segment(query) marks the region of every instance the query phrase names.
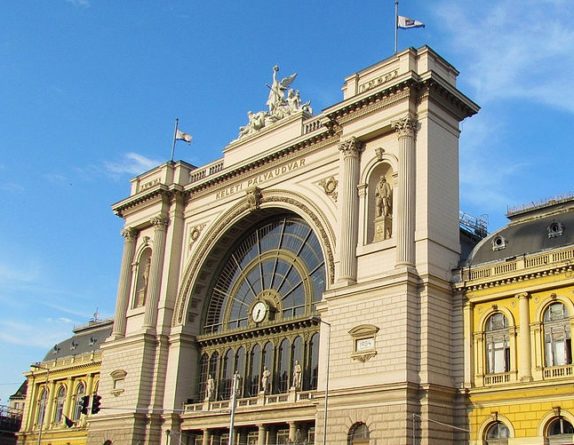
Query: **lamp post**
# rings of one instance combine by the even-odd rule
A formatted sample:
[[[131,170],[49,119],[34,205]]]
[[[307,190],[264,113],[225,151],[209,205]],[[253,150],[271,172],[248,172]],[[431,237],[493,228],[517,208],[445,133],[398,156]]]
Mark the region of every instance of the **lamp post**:
[[[331,324],[325,321],[318,317],[313,317],[313,320],[325,324],[329,328],[328,331],[329,335],[328,336],[327,351],[326,370],[325,393],[324,413],[323,432],[323,445],[326,445],[327,441],[327,431],[328,409],[329,381],[330,369],[330,359],[331,337]]]
[[[46,403],[48,399],[48,390],[49,372],[49,368],[36,364],[32,364],[30,368],[34,368],[46,371],[45,392],[44,394],[46,398]],[[40,412],[39,424],[38,439],[37,443],[40,445],[42,437],[42,431],[45,413],[46,407],[45,403]]]

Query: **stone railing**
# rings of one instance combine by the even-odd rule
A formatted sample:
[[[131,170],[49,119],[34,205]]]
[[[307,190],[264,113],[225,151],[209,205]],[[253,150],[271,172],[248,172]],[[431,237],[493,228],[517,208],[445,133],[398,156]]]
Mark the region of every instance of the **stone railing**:
[[[498,384],[507,383],[511,381],[511,372],[506,372],[508,373],[501,373],[485,375],[484,378],[484,385],[494,385]]]
[[[212,175],[217,173],[223,170],[224,164],[223,158],[201,168],[190,171],[189,183],[193,183]]]
[[[574,375],[574,365],[565,365],[561,366],[557,366],[545,368],[543,372],[544,379],[552,379],[559,378],[570,377]]]
[[[316,119],[311,119],[308,121],[304,123],[303,132],[305,134],[307,134],[322,128],[321,119],[319,118],[314,118]]]
[[[473,280],[490,279],[507,274],[538,267],[546,267],[549,265],[557,265],[564,262],[566,266],[574,267],[574,248],[570,247],[555,252],[536,254],[508,259],[503,262],[492,263],[483,267],[471,268],[465,268],[458,271],[458,282]]]
[[[287,393],[265,395],[261,394],[256,397],[251,397],[238,399],[237,404],[237,410],[248,409],[251,407],[259,407],[267,405],[276,405],[290,403],[306,402],[308,403],[312,401],[314,397],[314,391],[309,391],[299,392],[292,390]],[[197,413],[209,413],[216,414],[222,412],[226,412],[230,410],[230,400],[224,401],[206,401],[202,403],[184,404],[183,411],[184,414]]]

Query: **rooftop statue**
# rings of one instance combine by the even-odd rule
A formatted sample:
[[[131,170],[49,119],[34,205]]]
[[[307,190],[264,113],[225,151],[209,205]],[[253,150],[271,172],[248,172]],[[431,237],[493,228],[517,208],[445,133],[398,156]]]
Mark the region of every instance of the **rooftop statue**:
[[[268,85],[269,91],[268,99],[266,103],[269,111],[262,111],[254,113],[250,111],[248,113],[248,123],[239,129],[239,137],[235,140],[239,140],[248,135],[255,133],[263,128],[272,124],[288,116],[298,112],[303,111],[308,114],[312,114],[312,110],[309,102],[301,103],[300,95],[299,91],[289,88],[297,76],[296,72],[278,81],[277,75],[280,68],[276,65],[273,68],[273,76],[272,85]]]

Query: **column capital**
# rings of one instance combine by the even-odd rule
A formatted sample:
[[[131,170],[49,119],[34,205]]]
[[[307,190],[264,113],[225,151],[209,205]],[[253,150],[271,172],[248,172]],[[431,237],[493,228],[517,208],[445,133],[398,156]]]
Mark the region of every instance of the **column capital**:
[[[391,122],[391,128],[397,132],[399,137],[404,137],[408,136],[413,137],[418,125],[418,121],[410,115],[405,117]]]
[[[136,238],[138,233],[138,230],[132,227],[125,227],[121,232],[122,237],[123,237],[127,240],[132,240]]]
[[[160,215],[153,217],[150,219],[150,223],[157,228],[164,228],[168,226],[169,220],[167,217]]]
[[[527,292],[522,292],[517,294],[516,293],[515,297],[520,300],[521,299],[526,299],[530,298],[530,294]]]
[[[358,157],[364,149],[364,144],[355,137],[354,136],[340,142],[339,146],[339,150],[343,153],[344,157]]]

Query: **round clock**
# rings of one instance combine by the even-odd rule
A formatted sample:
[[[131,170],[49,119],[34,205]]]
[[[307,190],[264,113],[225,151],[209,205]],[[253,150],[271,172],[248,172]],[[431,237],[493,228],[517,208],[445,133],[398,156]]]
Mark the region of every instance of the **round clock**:
[[[267,304],[262,301],[259,301],[253,306],[251,315],[254,322],[258,323],[264,320],[267,314],[268,308]]]

